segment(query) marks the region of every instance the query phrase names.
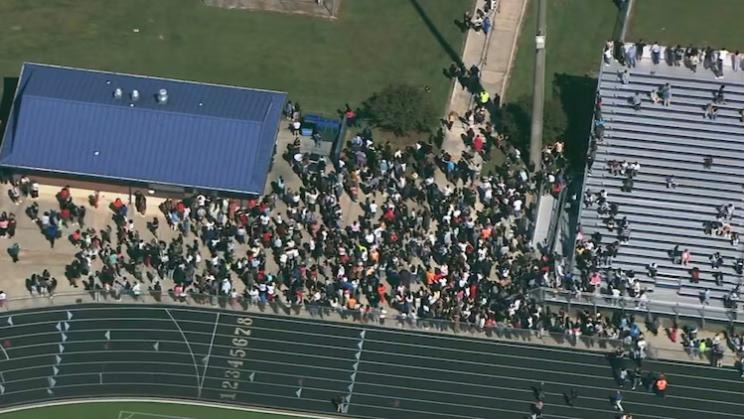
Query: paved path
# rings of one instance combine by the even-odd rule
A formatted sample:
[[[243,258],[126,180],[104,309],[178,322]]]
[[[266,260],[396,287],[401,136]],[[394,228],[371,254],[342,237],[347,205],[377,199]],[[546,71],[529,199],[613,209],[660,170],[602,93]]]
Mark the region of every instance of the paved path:
[[[613,418],[608,397],[617,389],[605,354],[512,344],[373,327],[210,310],[156,306],[83,306],[13,313],[12,325],[2,316],[0,326],[5,341],[0,356],[0,407],[69,398],[113,395],[180,398],[274,407],[317,413],[336,413],[329,400],[340,396],[349,398],[348,415],[358,418],[524,418],[533,397],[532,387],[543,381],[546,403],[544,418]],[[742,417],[744,383],[732,368],[721,369],[667,362],[646,362],[644,368],[665,373],[671,383],[665,399],[643,390],[624,390],[624,407],[638,419],[675,419],[690,418],[725,419]],[[562,393],[576,387],[580,395],[575,408],[564,405]]]
[[[492,15],[493,28],[487,36],[483,32],[470,30],[466,39],[462,60],[467,68],[475,64],[481,68],[481,85],[494,97],[497,93],[503,100],[509,76],[523,17],[526,10],[527,0],[501,0],[500,10]],[[471,106],[472,95],[457,83],[455,83],[448,110],[463,115]],[[465,148],[461,136],[465,130],[460,123],[456,123],[454,128],[447,134],[443,148],[457,160]],[[483,6],[483,0],[477,0],[476,8]]]

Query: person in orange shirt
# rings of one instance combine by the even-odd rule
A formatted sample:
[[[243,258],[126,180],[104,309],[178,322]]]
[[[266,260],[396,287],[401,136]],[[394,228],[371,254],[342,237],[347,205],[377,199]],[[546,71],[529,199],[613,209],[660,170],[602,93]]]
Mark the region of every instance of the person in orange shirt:
[[[485,226],[481,231],[481,237],[483,240],[487,240],[490,239],[492,232],[492,227],[490,226]]]
[[[428,269],[426,273],[426,280],[428,285],[432,285],[436,279],[436,276],[433,270],[432,269]]]

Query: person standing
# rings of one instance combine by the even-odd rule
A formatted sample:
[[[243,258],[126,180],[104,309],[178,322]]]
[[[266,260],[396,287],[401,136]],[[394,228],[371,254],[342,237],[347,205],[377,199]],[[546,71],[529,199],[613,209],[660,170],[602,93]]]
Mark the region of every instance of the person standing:
[[[614,409],[619,411],[622,412],[624,411],[622,404],[623,396],[621,391],[620,390],[616,390],[616,392],[611,397],[612,405]]]
[[[643,40],[644,39],[639,39],[639,41],[635,43],[636,58],[638,62],[642,61],[645,50],[646,45]]]
[[[683,266],[688,266],[689,263],[691,259],[692,255],[689,249],[685,249],[682,253],[681,255],[681,259],[680,261]]]
[[[20,247],[18,243],[17,242],[12,244],[12,245],[8,247],[7,251],[13,262],[13,263],[17,263],[19,260]]]
[[[537,419],[542,418],[542,415],[544,407],[544,402],[539,400],[536,400],[531,406],[531,414],[530,418],[533,419]]]
[[[631,372],[630,371],[630,376],[632,383],[632,385],[631,390],[635,390],[639,384],[641,384],[643,374],[641,369],[642,368],[638,367]]]
[[[636,66],[637,54],[637,45],[633,43],[628,43],[625,48],[626,60],[628,67],[633,68]]]
[[[729,56],[729,52],[725,49],[727,48],[723,48],[718,51],[717,60],[717,67],[718,73],[716,77],[716,79],[722,79],[724,76],[724,64]]]
[[[671,101],[672,94],[671,89],[670,83],[666,83],[661,87],[659,92],[663,102],[664,107],[665,106],[669,106]]]
[[[658,65],[660,61],[661,49],[661,48],[658,43],[659,42],[654,42],[651,47],[651,51],[652,61],[654,65]]]
[[[85,224],[84,222],[85,220],[86,210],[85,206],[81,205],[78,207],[77,214],[77,221],[80,227],[83,228]]]
[[[734,54],[732,55],[731,59],[732,69],[734,72],[738,72],[739,67],[742,57],[740,51],[736,50]]]

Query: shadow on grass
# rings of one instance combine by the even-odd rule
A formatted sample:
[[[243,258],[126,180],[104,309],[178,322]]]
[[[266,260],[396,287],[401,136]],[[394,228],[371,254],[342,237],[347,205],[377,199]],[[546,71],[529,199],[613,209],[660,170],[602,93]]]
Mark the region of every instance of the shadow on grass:
[[[492,113],[492,122],[497,132],[510,136],[510,141],[515,147],[519,149],[523,156],[527,156],[529,152],[529,147],[531,123],[531,106],[532,98],[529,96],[523,96],[513,102],[507,103],[502,107]]]
[[[459,64],[462,64],[460,53],[455,50],[444,37],[423,8],[418,0],[410,0],[411,4],[417,12],[429,30],[445,52],[447,53],[451,60]]]
[[[13,100],[18,82],[18,77],[5,77],[3,80],[3,90],[2,99],[0,99],[0,120],[2,120],[2,124],[3,126],[8,119]]]
[[[556,74],[553,81],[554,97],[560,101],[562,108],[566,115],[565,137],[567,157],[573,170],[583,171],[592,121],[597,79],[586,76],[577,76],[565,74]]]
[[[597,80],[587,76],[576,76],[565,74],[555,74],[552,84],[553,94],[548,96],[544,107],[543,130],[543,143],[547,144],[560,139],[566,141],[566,152],[572,171],[583,172],[592,121],[594,102]],[[526,157],[529,152],[532,100],[531,96],[522,96],[515,101],[509,103],[494,113],[492,121],[497,130],[510,136],[512,142]]]

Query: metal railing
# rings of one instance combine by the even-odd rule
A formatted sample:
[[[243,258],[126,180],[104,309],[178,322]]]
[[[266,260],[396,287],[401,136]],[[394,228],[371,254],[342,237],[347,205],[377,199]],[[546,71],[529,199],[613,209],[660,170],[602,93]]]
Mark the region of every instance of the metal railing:
[[[608,353],[620,348],[631,349],[632,341],[604,337],[553,332],[542,329],[526,329],[513,327],[507,323],[501,322],[490,325],[476,325],[469,322],[417,317],[398,313],[390,313],[381,309],[354,309],[308,304],[288,305],[278,301],[264,303],[246,298],[199,294],[194,293],[177,296],[171,291],[149,291],[136,295],[130,292],[117,292],[97,290],[86,292],[61,293],[50,296],[29,296],[2,301],[0,309],[10,314],[18,310],[74,306],[90,304],[124,304],[159,305],[171,307],[220,309],[240,313],[265,314],[360,325],[374,326],[402,332],[413,331],[449,335],[455,338],[466,337],[503,342],[537,344],[551,347],[572,348]],[[569,305],[593,305],[597,308],[604,307],[598,296],[577,295],[550,289],[537,289],[532,296],[536,301],[557,302],[562,298]],[[708,354],[682,348],[661,348],[648,344],[647,356],[652,359],[684,359],[697,362],[709,362]],[[727,355],[728,364],[734,362],[730,351]]]
[[[642,312],[671,317],[675,319],[684,318],[704,321],[714,321],[737,325],[744,325],[744,310],[713,306],[705,304],[689,304],[656,300],[652,298],[645,300],[628,297],[616,297],[608,295],[589,293],[578,293],[564,290],[549,288],[539,288],[531,292],[532,298],[542,303],[560,304],[569,307],[573,306],[592,307],[595,312],[599,309],[621,310]]]
[[[595,128],[597,113],[597,99],[601,98],[601,92],[600,87],[604,69],[604,58],[602,57],[598,66],[599,70],[597,77],[597,85],[594,98],[594,109],[592,113],[590,132],[587,141],[587,153],[591,153],[591,142],[595,134]],[[584,190],[589,174],[591,170],[589,166],[585,165],[583,174],[581,178],[581,187],[577,195],[577,216],[577,226],[581,225],[581,216],[584,209]],[[572,232],[574,239],[574,243],[570,246],[571,250],[568,256],[567,270],[570,271],[574,270],[576,247],[575,237],[577,232]]]
[[[554,250],[556,241],[558,234],[562,213],[564,209],[567,196],[568,184],[562,188],[562,189],[554,201],[551,210],[550,225],[549,223],[548,230],[547,241],[551,254]]]
[[[608,350],[623,346],[623,341],[593,336],[573,336],[562,333],[553,333],[542,330],[515,328],[506,323],[498,323],[491,326],[483,325],[479,326],[465,321],[453,321],[444,319],[424,318],[378,309],[353,309],[310,304],[290,305],[278,301],[262,303],[248,298],[188,293],[178,297],[171,291],[149,291],[136,295],[130,292],[117,292],[99,290],[78,293],[60,293],[53,296],[32,296],[5,300],[0,307],[10,315],[13,311],[37,308],[66,307],[89,304],[137,304],[220,309],[244,313],[268,314],[374,326],[379,326],[398,330],[423,331],[462,336],[478,337],[504,341],[525,342],[555,346],[572,347],[580,347],[585,349]]]

